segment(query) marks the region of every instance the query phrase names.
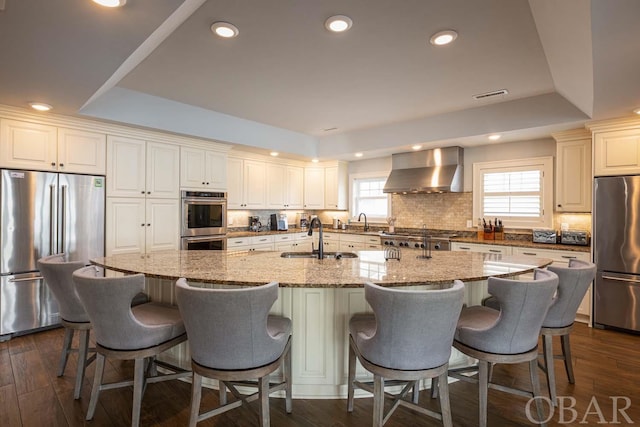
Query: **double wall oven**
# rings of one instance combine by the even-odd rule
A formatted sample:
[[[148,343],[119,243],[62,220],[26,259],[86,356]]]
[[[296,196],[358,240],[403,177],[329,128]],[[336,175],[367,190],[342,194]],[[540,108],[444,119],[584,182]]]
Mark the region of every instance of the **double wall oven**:
[[[227,194],[223,192],[201,191],[181,191],[181,250],[225,250],[227,245],[226,237],[227,211]]]

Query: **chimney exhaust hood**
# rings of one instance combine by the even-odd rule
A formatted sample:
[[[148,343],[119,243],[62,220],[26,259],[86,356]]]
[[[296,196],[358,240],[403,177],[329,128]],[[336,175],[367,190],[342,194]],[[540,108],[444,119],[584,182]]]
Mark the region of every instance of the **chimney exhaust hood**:
[[[414,152],[392,154],[392,170],[383,189],[383,193],[397,193],[401,194],[422,193],[463,192],[463,147],[448,147]]]

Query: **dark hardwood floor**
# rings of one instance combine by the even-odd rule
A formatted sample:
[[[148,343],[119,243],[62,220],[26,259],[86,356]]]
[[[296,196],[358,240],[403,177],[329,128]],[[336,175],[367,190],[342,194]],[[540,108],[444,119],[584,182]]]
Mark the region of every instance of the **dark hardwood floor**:
[[[88,424],[98,426],[126,426],[130,424],[132,393],[130,388],[103,391],[92,422],[84,422],[93,376],[93,364],[88,370],[82,398],[77,401],[73,399],[75,356],[71,356],[65,376],[59,378],[55,376],[63,335],[61,328],[15,338],[0,344],[0,426],[76,426]],[[617,420],[619,425],[640,424],[640,337],[619,332],[593,329],[578,323],[571,336],[576,380],[576,385],[568,384],[561,361],[556,361],[558,396],[565,396],[565,411],[556,410],[549,425],[589,425],[607,425]],[[353,414],[346,413],[346,400],[294,400],[293,414],[285,414],[283,399],[271,398],[272,426],[371,426],[372,398],[357,398]],[[149,385],[143,399],[140,425],[181,426],[188,423],[190,385],[179,380]],[[489,390],[489,426],[503,426],[535,425],[525,415],[526,398]],[[459,382],[451,384],[450,391],[454,426],[477,426],[477,389],[475,384]],[[198,426],[257,426],[257,401],[247,408],[240,408],[203,422]],[[494,371],[494,380],[505,384],[529,388],[527,365],[498,365]],[[440,422],[430,419],[404,408],[399,408],[386,426],[441,426]],[[104,378],[111,381],[132,375],[132,363],[108,360]],[[203,405],[217,404],[217,392],[206,389],[203,393]],[[624,411],[629,421],[619,412],[615,420],[612,411],[615,402],[620,409],[626,406],[626,398],[632,405]],[[423,392],[420,399],[422,404],[437,409],[438,403]],[[541,385],[546,388],[546,382],[541,376]],[[559,343],[554,342],[555,349],[559,349]]]

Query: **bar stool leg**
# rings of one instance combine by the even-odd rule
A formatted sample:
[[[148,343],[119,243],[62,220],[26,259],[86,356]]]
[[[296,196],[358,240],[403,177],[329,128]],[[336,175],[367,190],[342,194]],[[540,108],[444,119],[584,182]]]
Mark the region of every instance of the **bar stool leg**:
[[[79,331],[79,343],[78,356],[76,377],[74,393],[74,399],[78,399],[80,398],[87,362],[87,356],[89,343],[89,339],[90,329]]]
[[[383,427],[384,409],[384,379],[379,375],[374,375],[374,394],[373,417],[373,427]]]
[[[289,348],[285,356],[283,369],[284,371],[284,380],[286,381],[285,396],[285,407],[288,414],[292,413],[292,361],[291,348]]]
[[[448,379],[447,370],[444,373],[440,375],[437,383],[440,390],[440,406],[442,417],[443,427],[452,427],[452,416],[450,406],[449,392],[448,385]]]
[[[479,427],[487,427],[487,417],[488,395],[489,362],[480,360],[479,363],[479,372],[478,376],[479,384]]]
[[[538,364],[537,359],[529,361],[530,377],[532,386],[533,396],[534,400],[535,400],[538,417],[538,420],[541,421],[545,419],[543,412],[541,398],[542,397],[541,392],[538,374]],[[545,423],[540,423],[540,425],[544,426],[548,425]]]
[[[572,361],[570,345],[570,338],[569,333],[565,335],[561,335],[561,342],[563,355],[564,359],[565,367],[569,383],[574,384],[575,380],[572,365]]]
[[[347,412],[353,412],[354,394],[354,385],[356,365],[356,355],[351,343],[350,343],[349,347],[348,364],[348,393]]]
[[[555,372],[554,362],[553,347],[553,337],[550,335],[543,335],[543,352],[544,366],[547,378],[550,400],[555,407],[557,404]]]
[[[93,386],[90,401],[87,412],[86,420],[88,421],[93,418],[97,403],[100,392],[100,388],[102,383],[105,361],[105,356],[97,352],[96,357],[96,365],[95,369]]]
[[[63,345],[59,367],[57,376],[59,377],[64,375],[65,370],[74,334],[74,330],[65,326],[65,334],[64,338]]]
[[[134,386],[133,397],[132,420],[132,426],[135,427],[139,425],[140,416],[140,412],[144,383],[145,362],[144,358],[135,359],[134,372]]]
[[[269,376],[267,375],[260,378],[259,381],[260,408],[260,423],[262,427],[270,427],[269,401]]]
[[[201,398],[201,394],[202,376],[195,372],[193,372],[192,387],[191,406],[189,422],[189,427],[195,427],[197,423],[199,414],[199,410]],[[226,393],[226,388],[223,382],[219,380],[219,387],[220,393]],[[220,401],[220,406],[226,404],[226,397],[224,403]]]

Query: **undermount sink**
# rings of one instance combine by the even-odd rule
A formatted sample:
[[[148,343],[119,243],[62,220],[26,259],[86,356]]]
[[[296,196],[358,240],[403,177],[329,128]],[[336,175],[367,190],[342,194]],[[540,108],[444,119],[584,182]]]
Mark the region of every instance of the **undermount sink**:
[[[280,257],[287,258],[318,258],[318,252],[283,252]],[[323,255],[324,258],[331,258],[335,259],[346,258],[356,258],[359,256],[352,252],[324,252]]]

